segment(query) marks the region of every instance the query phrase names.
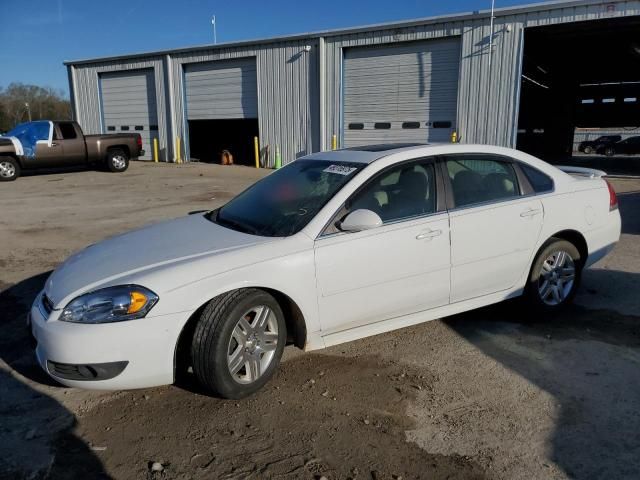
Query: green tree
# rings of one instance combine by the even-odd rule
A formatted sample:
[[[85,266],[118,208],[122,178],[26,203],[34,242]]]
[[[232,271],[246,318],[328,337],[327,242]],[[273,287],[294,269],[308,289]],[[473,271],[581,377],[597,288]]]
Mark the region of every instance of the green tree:
[[[32,120],[46,119],[51,120],[65,120],[71,118],[71,110],[70,103],[61,90],[57,90],[50,87],[44,87],[19,83],[11,83],[4,89],[0,88],[0,132],[6,132],[19,123],[29,121],[29,114]]]

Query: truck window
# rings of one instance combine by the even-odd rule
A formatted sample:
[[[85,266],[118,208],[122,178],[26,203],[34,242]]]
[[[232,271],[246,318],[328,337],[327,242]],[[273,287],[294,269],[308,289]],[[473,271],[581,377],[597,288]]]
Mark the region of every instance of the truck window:
[[[59,123],[58,126],[63,139],[68,140],[77,138],[77,135],[74,127],[72,123]]]

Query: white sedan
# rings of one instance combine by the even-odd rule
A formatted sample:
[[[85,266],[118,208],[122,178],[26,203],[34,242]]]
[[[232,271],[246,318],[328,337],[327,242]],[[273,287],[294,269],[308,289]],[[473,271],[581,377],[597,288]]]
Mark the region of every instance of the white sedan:
[[[190,369],[204,389],[223,397],[240,398],[255,392],[272,377],[287,343],[306,350],[314,350],[481,307],[523,294],[529,305],[546,311],[560,308],[574,297],[582,270],[608,254],[619,239],[621,225],[615,192],[598,171],[583,169],[559,169],[520,151],[482,145],[394,145],[372,146],[318,153],[301,158],[264,178],[219,209],[153,225],[100,242],[76,254],[54,271],[31,308],[29,322],[37,342],[36,357],[47,373],[64,385],[98,389],[118,389],[154,386],[173,383],[177,373]]]

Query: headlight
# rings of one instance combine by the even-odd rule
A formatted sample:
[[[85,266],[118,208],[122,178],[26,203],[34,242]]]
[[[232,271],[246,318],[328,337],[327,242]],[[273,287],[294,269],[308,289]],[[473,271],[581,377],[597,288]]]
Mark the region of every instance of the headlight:
[[[106,288],[88,293],[78,297],[69,303],[64,309],[59,317],[60,321],[91,324],[116,322],[130,320],[144,317],[158,301],[158,296],[146,288],[135,285],[125,285]]]

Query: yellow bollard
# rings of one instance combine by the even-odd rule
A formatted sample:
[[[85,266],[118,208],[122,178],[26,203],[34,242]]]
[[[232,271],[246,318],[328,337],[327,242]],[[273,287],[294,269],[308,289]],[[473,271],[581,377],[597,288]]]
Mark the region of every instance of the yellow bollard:
[[[180,137],[176,137],[176,163],[180,164],[182,163],[181,156],[181,139]]]
[[[254,146],[255,162],[255,166],[256,168],[260,168],[259,157],[259,140],[257,136],[255,136],[254,139]]]
[[[451,142],[453,143],[457,143],[458,139],[458,136],[457,131],[453,131],[451,135]]]
[[[332,135],[332,150],[337,150],[337,135],[333,134],[335,135]]]
[[[157,163],[159,162],[159,157],[158,150],[159,152],[158,145],[158,139],[156,138],[153,139],[154,157],[154,162]]]

